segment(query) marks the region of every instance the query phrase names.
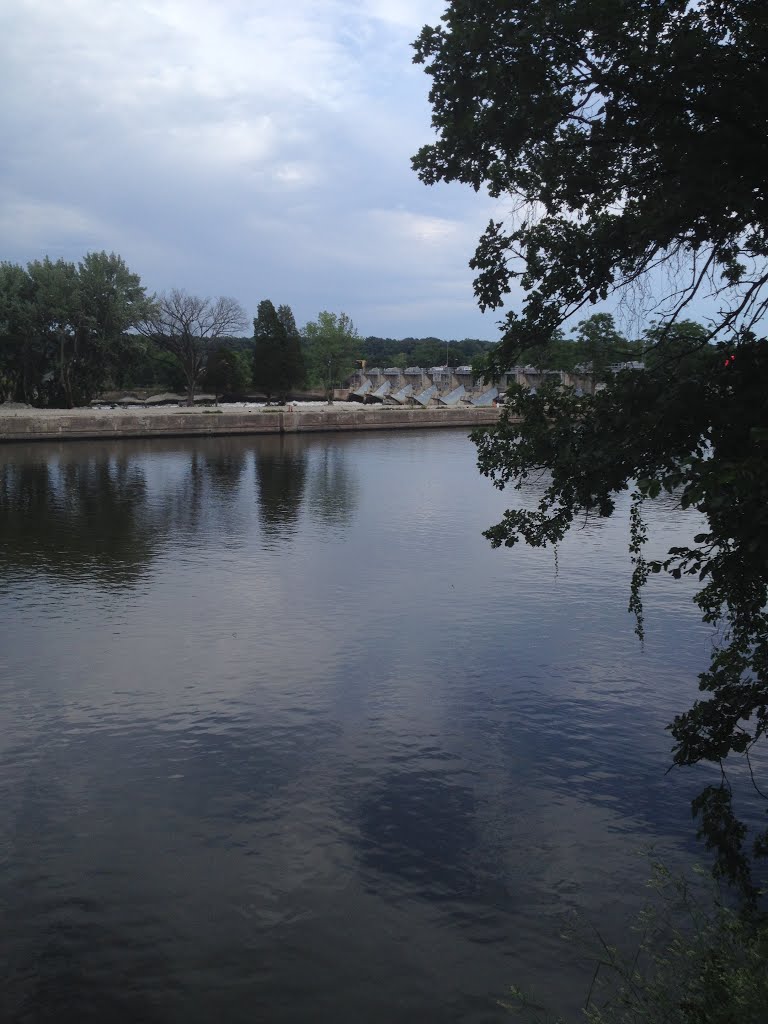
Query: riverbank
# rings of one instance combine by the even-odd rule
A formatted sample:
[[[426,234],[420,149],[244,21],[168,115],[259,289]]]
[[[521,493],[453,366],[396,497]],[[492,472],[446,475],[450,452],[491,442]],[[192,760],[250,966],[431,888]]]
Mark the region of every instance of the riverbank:
[[[248,408],[236,404],[202,408],[177,407],[55,410],[15,407],[6,411],[0,404],[0,442],[92,439],[122,437],[138,438],[147,437],[221,436],[243,434],[277,434],[311,432],[462,427],[470,428],[497,422],[499,411],[495,408],[406,408],[337,403],[330,406],[313,406],[306,410],[299,406]]]

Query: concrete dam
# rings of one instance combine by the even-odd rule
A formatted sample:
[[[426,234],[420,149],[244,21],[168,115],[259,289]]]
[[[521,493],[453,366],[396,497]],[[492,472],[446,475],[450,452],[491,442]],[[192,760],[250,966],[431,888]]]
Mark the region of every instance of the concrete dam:
[[[588,394],[600,389],[589,366],[577,367],[571,372],[559,370],[544,370],[531,366],[513,366],[492,384],[473,374],[472,367],[467,365],[453,368],[447,366],[396,368],[374,368],[358,370],[349,381],[348,400],[362,403],[404,407],[487,408],[500,401],[511,384],[516,383],[534,391],[546,381],[576,388],[577,393]],[[642,363],[623,363],[610,366],[609,370],[614,373],[624,369],[642,369]]]

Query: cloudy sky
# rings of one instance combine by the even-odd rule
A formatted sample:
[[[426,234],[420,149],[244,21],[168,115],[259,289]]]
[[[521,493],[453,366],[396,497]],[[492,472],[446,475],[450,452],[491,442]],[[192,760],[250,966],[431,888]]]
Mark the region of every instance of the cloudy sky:
[[[468,262],[482,228],[496,209],[489,198],[461,186],[424,187],[410,168],[410,156],[431,137],[427,75],[411,62],[411,44],[424,23],[437,23],[445,5],[436,0],[31,0],[0,5],[0,80],[2,84],[0,183],[0,259],[22,262],[47,255],[76,260],[91,250],[117,251],[153,292],[177,286],[202,295],[234,295],[252,316],[261,298],[291,305],[300,325],[324,309],[348,312],[362,334],[494,338],[498,315],[481,316],[474,303]]]

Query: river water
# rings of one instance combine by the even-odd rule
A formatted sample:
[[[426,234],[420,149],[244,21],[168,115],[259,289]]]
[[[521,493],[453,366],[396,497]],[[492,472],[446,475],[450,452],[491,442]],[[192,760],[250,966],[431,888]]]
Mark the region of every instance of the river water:
[[[670,739],[663,726],[692,700],[711,645],[683,582],[653,577],[646,592],[646,644],[639,645],[628,613],[627,499],[611,521],[588,520],[558,551],[492,550],[480,531],[498,519],[507,501],[475,469],[475,449],[461,430],[373,434],[3,446],[0,450],[0,912],[0,1020],[17,1022],[393,1022],[509,1020],[498,1003],[512,983],[528,989],[554,1010],[573,1011],[585,994],[592,968],[581,944],[561,938],[575,913],[620,942],[643,896],[649,843],[675,867],[691,858],[688,800],[702,778],[668,773]],[[698,525],[667,501],[648,507],[654,550],[685,539]],[[539,484],[529,485],[520,500],[534,502]]]

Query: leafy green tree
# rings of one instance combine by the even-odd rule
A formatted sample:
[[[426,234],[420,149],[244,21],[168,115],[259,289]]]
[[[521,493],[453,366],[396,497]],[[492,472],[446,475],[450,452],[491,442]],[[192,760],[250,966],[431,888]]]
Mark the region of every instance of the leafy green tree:
[[[187,404],[192,405],[199,380],[205,368],[210,351],[215,348],[218,340],[232,331],[241,330],[245,325],[245,314],[241,306],[233,298],[221,297],[215,300],[191,295],[181,290],[175,289],[156,300],[139,328],[158,348],[168,352],[176,358],[184,374],[187,392]]]
[[[703,585],[696,598],[705,621],[721,626],[710,668],[700,676],[701,699],[671,723],[676,765],[712,762],[721,769],[720,782],[706,787],[692,804],[705,839],[716,853],[715,871],[739,883],[746,897],[756,898],[755,858],[768,855],[768,830],[758,824],[751,838],[725,770],[740,756],[757,791],[767,793],[764,763],[749,756],[768,731],[768,343],[754,334],[768,305],[768,199],[765,183],[768,149],[766,10],[759,0],[629,3],[619,0],[508,0],[452,0],[439,27],[425,27],[414,47],[432,80],[430,96],[437,138],[413,159],[423,182],[460,181],[510,198],[513,220],[490,222],[472,259],[480,307],[498,309],[518,284],[525,298],[506,314],[491,369],[505,369],[523,351],[546,346],[570,316],[614,294],[650,296],[657,319],[649,341],[648,370],[615,374],[597,396],[547,388],[532,394],[513,388],[498,426],[477,434],[480,469],[500,487],[518,488],[530,472],[546,469],[551,478],[537,509],[512,508],[488,534],[493,544],[556,544],[585,509],[606,516],[614,511],[616,491],[633,493],[631,550],[635,564],[630,601],[642,629],[640,589],[649,572],[696,575]],[[644,559],[642,504],[664,490],[705,516],[707,529],[657,562]],[[679,322],[693,300],[705,293],[715,296],[718,313],[704,333]]]
[[[117,373],[135,345],[135,337],[128,333],[145,316],[150,305],[138,275],[132,274],[119,256],[103,252],[88,254],[78,265],[64,260],[51,261],[47,258],[29,263],[26,269],[5,263],[0,270],[0,343],[3,353],[0,359],[6,391],[19,400],[37,404],[74,406],[87,403]]]
[[[33,284],[34,335],[37,351],[47,369],[47,376],[39,383],[47,385],[46,402],[53,405],[64,405],[71,408],[76,404],[75,393],[80,391],[84,368],[83,313],[76,264],[60,259],[54,262],[47,257],[43,260],[30,262],[27,269]]]
[[[203,387],[214,392],[217,396],[224,395],[241,395],[249,388],[251,377],[249,363],[245,354],[225,345],[221,345],[210,354],[201,382]]]
[[[616,329],[613,315],[606,313],[597,313],[579,323],[575,331],[575,339],[580,363],[588,365],[593,381],[606,381],[609,366],[626,358],[628,347],[627,339]]]
[[[301,385],[305,377],[305,369],[299,334],[290,308],[282,305],[277,311],[270,300],[264,300],[259,303],[254,321],[254,347],[253,380],[254,386],[263,390],[269,402],[274,395],[283,403],[291,390]]]
[[[700,324],[689,320],[683,320],[671,325],[661,324],[650,327],[644,333],[642,343],[642,358],[650,369],[665,373],[672,378],[691,372],[696,373],[710,358],[710,349],[707,343],[709,335],[708,330]]]
[[[561,370],[572,371],[585,357],[574,342],[566,338],[564,332],[560,330],[554,332],[546,345],[532,347],[521,351],[517,360],[518,364],[525,366],[531,366],[541,370]],[[482,367],[482,356],[478,363]]]
[[[0,265],[0,397],[9,401],[31,402],[34,383],[42,377],[43,371],[33,366],[34,309],[33,302],[33,285],[29,275],[21,266],[5,262]]]
[[[135,362],[142,339],[133,331],[145,318],[151,309],[151,302],[138,274],[132,273],[118,254],[101,252],[87,254],[78,266],[79,295],[81,306],[80,332],[87,356],[83,362],[92,381],[83,383],[82,390],[92,392],[102,386],[107,379],[119,386],[125,374]]]
[[[412,353],[414,361],[413,365],[422,367],[441,366],[446,363],[447,353],[447,347],[446,343],[436,338],[426,338],[417,342],[413,349]]]
[[[445,361],[447,348],[449,365],[454,366],[469,364],[479,355],[487,355],[493,346],[492,342],[475,339],[452,340],[448,341],[437,338],[418,339],[410,337],[402,339],[388,339],[369,336],[361,340],[359,351],[361,357],[366,359],[369,366],[387,367],[396,366],[403,368],[415,365],[426,367],[434,365],[442,365]]]
[[[594,384],[607,380],[611,365],[631,360],[643,360],[645,348],[643,342],[631,342],[617,330],[613,316],[607,313],[597,313],[580,322],[573,331],[573,336],[569,339],[561,328],[554,330],[546,343],[531,346],[520,351],[516,360],[523,365],[532,365],[540,369],[573,371],[578,369],[583,375],[591,377]]]
[[[437,141],[420,149],[413,164],[424,182],[459,180],[497,196],[511,194],[518,212],[510,225],[492,220],[481,239],[472,265],[479,271],[475,286],[481,307],[498,308],[516,280],[527,292],[522,312],[510,311],[505,319],[505,356],[515,344],[539,343],[576,311],[641,281],[643,273],[690,265],[673,283],[666,320],[674,320],[705,288],[715,289],[722,311],[715,328],[754,326],[768,304],[763,287],[768,279],[763,168],[768,154],[764,97],[768,83],[764,7],[758,0],[706,0],[627,5],[623,0],[549,0],[533,5],[524,0],[457,0],[449,4],[440,27],[425,27],[415,45],[416,59],[433,79],[430,95]]]
[[[324,386],[329,404],[333,399],[333,390],[335,385],[349,376],[354,370],[355,361],[359,356],[361,348],[361,339],[351,319],[344,313],[337,314],[324,311],[319,313],[316,321],[311,321],[306,324],[303,331],[308,363],[313,382]]]

